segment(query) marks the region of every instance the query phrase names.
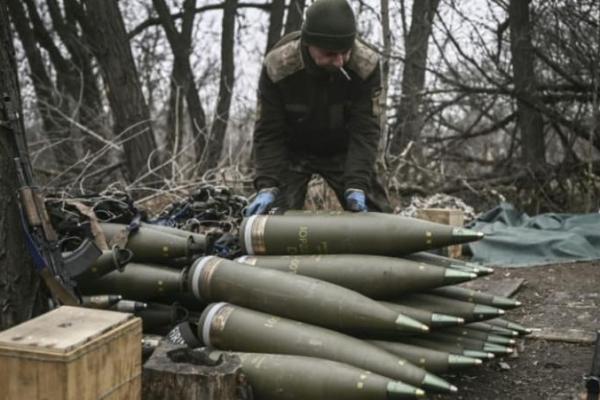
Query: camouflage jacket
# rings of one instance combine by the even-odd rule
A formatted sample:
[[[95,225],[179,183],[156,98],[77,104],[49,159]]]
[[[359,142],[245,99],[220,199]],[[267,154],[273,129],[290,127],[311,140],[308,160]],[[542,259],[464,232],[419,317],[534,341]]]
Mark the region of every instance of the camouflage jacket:
[[[253,148],[257,172],[255,184],[258,189],[271,186],[278,186],[282,180],[280,175],[292,156],[305,154],[325,157],[345,155],[344,177],[346,188],[358,188],[367,190],[374,167],[381,129],[379,119],[381,80],[378,55],[359,40],[355,42],[349,62],[343,67],[350,76],[350,80],[340,72],[328,72],[316,66],[309,55],[306,46],[301,44],[299,31],[283,37],[266,56],[259,83],[258,119],[255,126]]]

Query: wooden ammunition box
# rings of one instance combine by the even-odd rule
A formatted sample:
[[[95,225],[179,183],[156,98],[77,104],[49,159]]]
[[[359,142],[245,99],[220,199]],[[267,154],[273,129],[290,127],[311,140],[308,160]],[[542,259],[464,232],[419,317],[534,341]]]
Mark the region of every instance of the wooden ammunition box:
[[[141,320],[130,314],[103,310],[64,306],[0,333],[0,400],[90,400],[94,399],[127,400],[141,399]]]
[[[434,222],[458,227],[462,227],[464,223],[464,215],[463,210],[455,209],[426,208],[428,209],[421,209],[417,210],[416,215],[417,218]],[[451,245],[441,251],[443,255],[453,258],[459,258],[462,254],[462,245]]]

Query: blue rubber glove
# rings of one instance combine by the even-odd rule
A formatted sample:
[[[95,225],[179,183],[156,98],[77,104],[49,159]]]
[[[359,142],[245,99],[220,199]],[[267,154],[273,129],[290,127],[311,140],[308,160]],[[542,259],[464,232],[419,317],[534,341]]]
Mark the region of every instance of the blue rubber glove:
[[[364,212],[368,211],[366,203],[366,197],[364,191],[359,189],[347,189],[345,192],[346,208],[351,211],[358,212]]]
[[[274,201],[278,193],[278,189],[274,187],[270,188],[261,189],[257,194],[252,202],[247,207],[244,212],[244,216],[247,217],[257,214],[264,214],[269,208]]]

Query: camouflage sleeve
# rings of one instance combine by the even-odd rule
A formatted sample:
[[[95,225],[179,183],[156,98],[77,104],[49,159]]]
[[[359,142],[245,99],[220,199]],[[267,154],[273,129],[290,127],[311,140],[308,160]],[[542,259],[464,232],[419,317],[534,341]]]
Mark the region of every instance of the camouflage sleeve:
[[[375,172],[375,164],[381,131],[380,123],[379,98],[381,91],[381,75],[379,65],[371,74],[366,79],[359,82],[356,86],[350,108],[350,119],[348,124],[350,139],[345,168],[345,179],[346,188],[356,188],[368,191],[371,177]]]
[[[263,68],[259,82],[259,87],[257,113],[258,115],[254,130],[253,143],[253,150],[256,169],[256,177],[254,183],[257,190],[267,187],[279,186],[280,181],[279,174],[283,166],[286,159],[286,151],[284,130],[285,124],[283,102],[280,92],[276,85],[272,82],[267,73],[265,68]]]

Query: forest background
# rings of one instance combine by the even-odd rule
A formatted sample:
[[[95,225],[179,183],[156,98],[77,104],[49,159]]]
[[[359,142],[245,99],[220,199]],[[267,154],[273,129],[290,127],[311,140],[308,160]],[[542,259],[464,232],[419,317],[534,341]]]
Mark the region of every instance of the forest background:
[[[6,0],[13,29],[25,122],[35,175],[47,190],[77,195],[108,190],[129,190],[141,203],[167,192],[190,191],[205,183],[226,185],[243,194],[252,194],[251,138],[255,117],[258,76],[265,53],[283,34],[299,29],[309,0],[125,0]],[[377,167],[396,206],[412,195],[453,194],[483,207],[507,200],[532,213],[547,211],[594,211],[598,210],[600,130],[600,3],[594,0],[415,0],[349,0],[359,20],[359,32],[381,56],[385,86],[383,131]],[[312,181],[312,201],[327,206],[330,199],[320,179]]]
[[[17,200],[18,181],[15,157],[28,157],[19,145],[14,113],[5,112],[12,107],[24,120],[35,179],[46,193],[67,197],[127,190],[142,207],[160,199],[175,200],[206,184],[225,185],[242,194],[252,194],[251,136],[255,117],[257,80],[264,54],[284,33],[300,29],[306,0],[3,0],[0,4],[0,266],[0,330],[41,313],[49,305],[25,243]],[[349,0],[357,15],[360,32],[381,56],[385,87],[381,104],[383,133],[377,165],[394,204],[401,208],[411,196],[444,193],[458,196],[481,212],[505,199],[528,212],[594,212],[598,211],[600,138],[600,2],[595,0]],[[312,181],[309,201],[320,208],[337,206],[320,179]]]

